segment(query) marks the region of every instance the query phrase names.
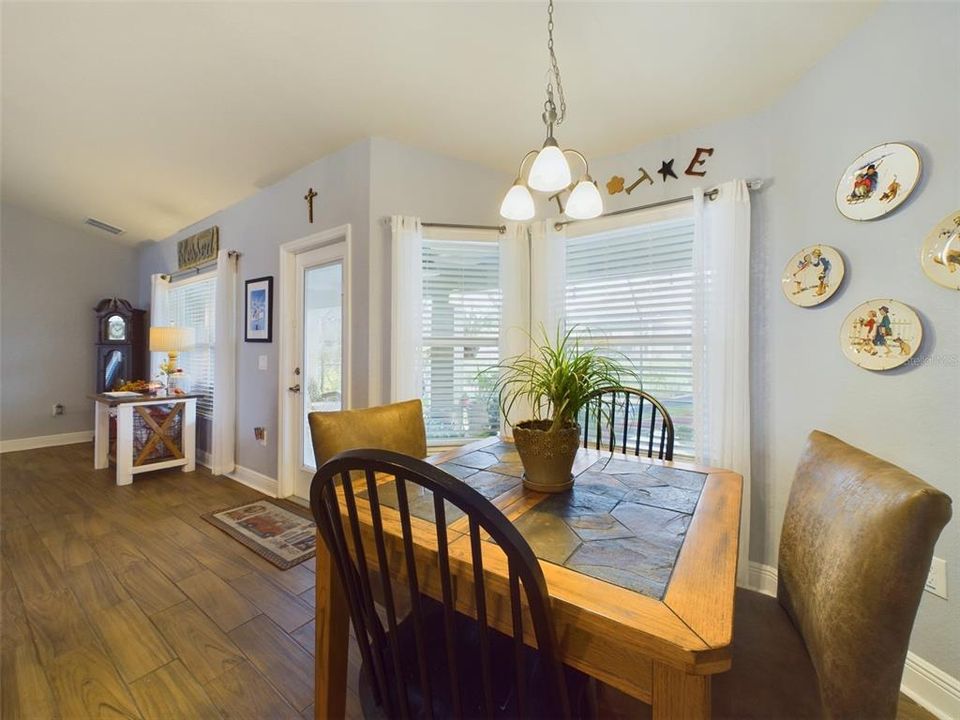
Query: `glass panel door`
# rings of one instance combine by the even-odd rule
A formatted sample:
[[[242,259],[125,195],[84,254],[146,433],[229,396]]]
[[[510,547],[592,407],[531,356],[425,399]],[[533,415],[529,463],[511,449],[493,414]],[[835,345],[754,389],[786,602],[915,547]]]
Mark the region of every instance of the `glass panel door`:
[[[304,268],[303,277],[302,355],[301,360],[302,436],[300,460],[305,470],[314,471],[316,467],[307,414],[316,411],[336,411],[342,409],[343,372],[343,308],[342,304],[343,264],[338,262]]]

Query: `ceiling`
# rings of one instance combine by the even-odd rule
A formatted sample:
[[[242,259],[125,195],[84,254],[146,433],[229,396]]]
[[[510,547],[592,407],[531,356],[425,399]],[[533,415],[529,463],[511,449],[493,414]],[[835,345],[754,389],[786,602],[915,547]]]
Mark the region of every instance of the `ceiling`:
[[[368,135],[380,135],[512,173],[523,151],[542,142],[541,109],[546,66],[544,3],[232,3],[133,2],[2,3],[2,198],[76,226],[89,216],[126,229],[120,240],[160,239],[246,196],[330,152]],[[875,2],[635,3],[559,2],[556,11],[556,47],[569,107],[558,139],[594,157],[621,151],[654,138],[754,111],[769,103],[873,11]]]

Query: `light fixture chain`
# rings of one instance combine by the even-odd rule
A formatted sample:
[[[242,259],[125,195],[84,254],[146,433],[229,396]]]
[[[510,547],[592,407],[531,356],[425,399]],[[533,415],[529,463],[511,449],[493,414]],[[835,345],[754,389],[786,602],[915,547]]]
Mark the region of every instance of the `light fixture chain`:
[[[550,74],[556,81],[556,89],[560,104],[559,112],[556,119],[555,123],[558,127],[565,119],[566,107],[565,98],[558,64],[554,49],[554,40],[553,36],[554,24],[553,16],[554,12],[554,7],[553,0],[548,0],[548,21],[547,25],[548,33],[548,42],[547,46],[551,64]],[[554,106],[553,97],[553,80],[548,82],[547,89],[547,107]]]

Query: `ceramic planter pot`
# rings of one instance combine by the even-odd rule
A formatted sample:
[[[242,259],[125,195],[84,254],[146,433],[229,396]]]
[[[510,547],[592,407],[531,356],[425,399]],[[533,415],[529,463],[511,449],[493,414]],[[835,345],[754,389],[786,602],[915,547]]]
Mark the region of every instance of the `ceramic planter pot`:
[[[528,420],[517,424],[513,430],[513,438],[524,468],[523,485],[529,489],[540,492],[555,493],[569,490],[573,484],[572,468],[579,445],[580,427],[576,425],[563,428],[553,432],[548,432],[553,422],[549,420]]]

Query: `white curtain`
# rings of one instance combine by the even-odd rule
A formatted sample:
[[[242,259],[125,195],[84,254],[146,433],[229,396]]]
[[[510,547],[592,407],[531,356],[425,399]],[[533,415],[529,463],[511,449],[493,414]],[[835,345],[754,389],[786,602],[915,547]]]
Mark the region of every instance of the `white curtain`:
[[[150,326],[164,326],[169,325],[169,308],[168,297],[171,284],[164,274],[152,274],[151,280]],[[150,352],[149,379],[155,379],[159,373],[160,364],[167,358],[167,353]]]
[[[744,476],[738,570],[738,582],[744,583],[748,574],[750,514],[750,409],[749,354],[750,207],[749,188],[743,180],[722,183],[714,200],[707,200],[702,189],[694,189],[695,238],[694,243],[694,276],[696,280],[693,333],[694,393],[695,400],[694,431],[697,461],[732,470]]]
[[[396,215],[391,218],[392,243],[391,248],[391,380],[390,387],[393,402],[421,397],[422,391],[422,254],[423,238],[421,222],[419,218]]]
[[[210,470],[215,476],[232,472],[235,468],[236,408],[236,380],[238,263],[239,254],[222,250],[218,254],[216,269],[215,322],[214,394]]]
[[[530,225],[530,332],[535,341],[542,342],[544,330],[552,340],[563,317],[566,270],[566,233],[564,229],[557,230],[555,226],[556,220],[551,219]]]
[[[528,281],[530,269],[530,241],[527,227],[514,223],[507,223],[505,232],[499,238],[499,271],[502,294],[499,341],[499,354],[501,359],[525,354],[529,351],[530,295],[530,285]],[[518,401],[513,407],[509,420],[514,423],[530,418],[530,409]],[[512,427],[504,421],[508,418],[501,418],[501,437],[512,438]]]

